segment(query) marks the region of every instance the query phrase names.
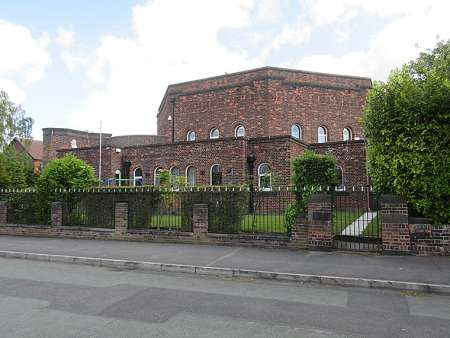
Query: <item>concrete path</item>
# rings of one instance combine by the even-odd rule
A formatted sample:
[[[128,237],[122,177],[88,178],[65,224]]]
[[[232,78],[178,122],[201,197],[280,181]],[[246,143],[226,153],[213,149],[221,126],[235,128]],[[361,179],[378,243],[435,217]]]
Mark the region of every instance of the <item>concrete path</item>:
[[[343,235],[350,236],[359,236],[363,233],[366,228],[377,215],[377,212],[366,212],[349,225],[343,230],[341,234]]]
[[[204,245],[176,244],[167,244],[142,242],[82,240],[0,236],[0,250],[102,258],[118,259],[188,265],[221,267],[225,268],[259,270],[286,273],[308,274],[375,279],[450,285],[450,257],[385,256],[369,254],[356,254],[340,252],[328,252],[294,251],[283,249],[269,249]]]

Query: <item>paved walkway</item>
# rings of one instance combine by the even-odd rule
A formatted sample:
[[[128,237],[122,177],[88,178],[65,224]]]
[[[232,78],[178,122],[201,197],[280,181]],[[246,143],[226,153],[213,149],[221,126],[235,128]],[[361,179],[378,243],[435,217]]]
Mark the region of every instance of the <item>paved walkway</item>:
[[[349,225],[343,230],[341,234],[343,235],[352,236],[359,236],[363,233],[366,228],[372,221],[377,215],[377,212],[366,212]]]
[[[107,241],[40,238],[5,236],[0,236],[0,250],[93,257],[180,264],[234,268],[305,274],[315,274],[344,277],[352,277],[440,284],[450,285],[450,257],[383,256],[377,255],[334,252],[294,251],[283,249],[267,249],[208,245],[166,244],[143,242]]]

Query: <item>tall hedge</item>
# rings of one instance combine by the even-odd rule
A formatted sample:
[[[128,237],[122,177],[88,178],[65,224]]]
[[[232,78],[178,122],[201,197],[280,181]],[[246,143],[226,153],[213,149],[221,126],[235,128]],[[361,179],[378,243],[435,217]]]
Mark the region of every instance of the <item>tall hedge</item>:
[[[373,183],[381,192],[401,195],[408,200],[412,213],[430,217],[436,222],[450,222],[450,40],[445,43],[439,43],[435,49],[427,53],[422,53],[418,59],[392,72],[386,83],[376,81],[369,94],[364,119],[364,127],[369,145],[369,168]]]

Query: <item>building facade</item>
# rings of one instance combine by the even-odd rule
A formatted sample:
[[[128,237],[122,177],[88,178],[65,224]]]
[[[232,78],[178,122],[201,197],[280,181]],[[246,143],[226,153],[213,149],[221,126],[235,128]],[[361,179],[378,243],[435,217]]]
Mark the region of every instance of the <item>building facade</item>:
[[[222,185],[247,183],[251,180],[263,189],[290,184],[292,175],[291,160],[307,150],[335,155],[343,183],[348,186],[368,184],[366,168],[366,149],[361,122],[363,109],[372,81],[368,78],[354,77],[266,67],[168,86],[157,115],[157,135],[113,136],[109,134],[102,134],[101,178],[132,185],[149,184],[159,185],[159,169],[169,169],[173,176],[184,176],[189,185]],[[44,163],[53,158],[71,153],[91,164],[98,172],[100,155],[99,134],[57,128],[47,128],[43,130],[44,148]]]

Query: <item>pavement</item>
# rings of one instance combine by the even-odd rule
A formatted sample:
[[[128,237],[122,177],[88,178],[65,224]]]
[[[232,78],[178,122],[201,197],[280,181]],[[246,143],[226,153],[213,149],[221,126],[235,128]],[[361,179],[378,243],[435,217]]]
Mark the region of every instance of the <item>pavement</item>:
[[[367,338],[392,337],[450,337],[450,296],[388,290],[352,288],[307,284],[277,283],[267,280],[226,279],[161,272],[157,273],[115,269],[101,267],[0,258],[0,337],[5,338],[71,338],[200,337],[299,337],[322,338],[329,337],[348,338],[363,337]],[[115,243],[92,242],[88,245],[112,249]],[[81,242],[63,241],[71,248],[75,244],[89,246]],[[50,240],[41,244],[56,246],[58,241]]]
[[[344,252],[295,251],[284,249],[270,249],[209,245],[175,244],[144,242],[110,241],[4,236],[0,236],[0,251],[16,251],[30,253],[113,259],[135,261],[190,265],[202,267],[211,267],[255,270],[294,274],[305,274],[326,276],[360,278],[375,280],[401,281],[405,282],[435,284],[450,286],[450,257],[387,256],[370,254],[359,254]]]

